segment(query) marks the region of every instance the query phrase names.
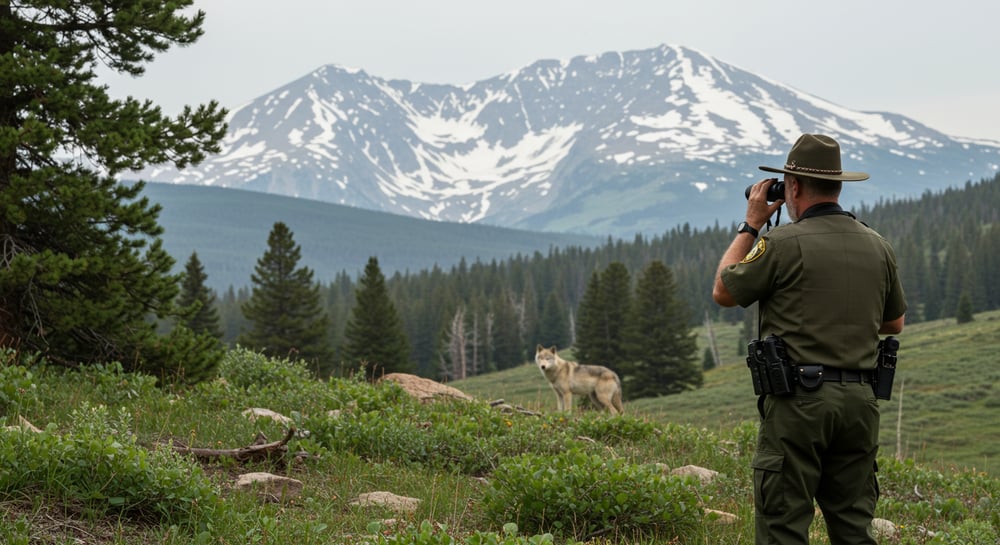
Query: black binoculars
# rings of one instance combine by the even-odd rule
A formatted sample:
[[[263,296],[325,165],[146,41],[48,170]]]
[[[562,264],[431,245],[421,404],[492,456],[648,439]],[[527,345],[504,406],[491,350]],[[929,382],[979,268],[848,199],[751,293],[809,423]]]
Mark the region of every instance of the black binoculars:
[[[784,192],[785,182],[774,179],[775,181],[768,188],[766,198],[767,202],[773,202],[779,200],[784,199]],[[746,187],[745,196],[748,200],[753,185]]]

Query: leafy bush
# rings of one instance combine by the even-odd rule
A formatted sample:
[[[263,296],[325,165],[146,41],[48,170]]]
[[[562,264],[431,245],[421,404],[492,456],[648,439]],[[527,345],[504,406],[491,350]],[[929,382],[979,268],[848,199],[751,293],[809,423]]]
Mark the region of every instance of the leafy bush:
[[[260,353],[240,347],[227,352],[219,365],[219,375],[236,388],[245,389],[270,387],[279,389],[296,388],[307,382],[313,382],[311,373],[306,366],[305,362],[285,359],[272,358]]]
[[[512,523],[505,524],[502,535],[496,533],[477,531],[463,541],[459,541],[447,534],[447,527],[434,525],[427,521],[423,521],[419,526],[411,531],[389,536],[379,535],[376,544],[383,545],[456,545],[461,543],[467,545],[552,545],[554,541],[552,534],[543,534],[530,537],[517,537],[517,525]],[[373,532],[378,531],[380,524],[374,523],[373,527],[368,528]]]
[[[205,404],[219,408],[228,408],[233,399],[239,399],[245,407],[266,407],[282,413],[298,413],[316,416],[325,415],[328,411],[337,409],[376,410],[396,404],[407,395],[394,383],[385,383],[374,386],[364,381],[364,377],[360,374],[350,379],[330,379],[328,383],[315,379],[303,361],[273,358],[244,348],[237,348],[228,352],[220,365],[219,380],[198,384],[190,396],[195,405]]]
[[[983,473],[973,472],[964,472],[948,475],[916,465],[913,460],[879,459],[879,480],[882,493],[879,508],[888,519],[894,517],[923,524],[935,518],[955,522],[968,518],[989,520],[1000,512],[1000,481]],[[1000,517],[993,523],[1000,524]]]
[[[383,399],[378,403],[361,403],[370,409],[365,411],[358,407],[335,416],[322,415],[305,419],[305,427],[310,430],[313,438],[331,451],[348,452],[369,460],[448,470],[467,474],[480,475],[490,472],[503,457],[529,452],[544,452],[553,453],[563,450],[567,441],[573,442],[573,431],[567,423],[556,426],[534,417],[500,412],[484,403],[459,401],[424,404],[406,396],[400,399]],[[382,384],[377,389],[387,386]]]
[[[945,532],[939,533],[932,539],[928,543],[928,545],[995,545],[1000,542],[1000,536],[990,523],[974,520],[965,520]]]
[[[29,521],[24,517],[20,517],[16,520],[10,520],[6,517],[0,517],[0,543],[7,545],[29,545],[30,541],[31,526]]]
[[[656,428],[652,423],[629,416],[622,416],[615,418],[608,418],[604,413],[585,413],[578,418],[574,420],[573,424],[576,429],[576,433],[606,444],[614,445],[626,442],[634,442],[646,440],[657,432]]]
[[[682,537],[692,533],[702,519],[702,514],[695,491],[689,487],[686,480],[668,476],[653,465],[631,465],[622,459],[590,454],[575,449],[555,456],[525,455],[503,461],[493,475],[491,487],[484,498],[484,509],[489,520],[496,524],[511,520],[531,532],[551,532],[586,539],[600,534],[628,541],[639,537]]]
[[[166,448],[148,450],[137,445],[134,437],[128,430],[129,414],[122,408],[112,417],[106,407],[85,405],[73,413],[73,432],[65,435],[56,434],[54,424],[39,434],[14,431],[0,431],[0,494],[4,495],[35,490],[46,496],[73,503],[81,502],[90,510],[98,512],[120,512],[143,520],[148,519],[171,523],[198,520],[217,504],[217,492],[200,468]]]
[[[78,370],[69,370],[67,374],[79,373],[79,376],[71,377],[72,380],[79,380],[92,385],[95,398],[110,406],[114,406],[142,399],[147,402],[158,397],[162,397],[163,393],[156,388],[157,378],[141,373],[124,371],[122,364],[118,362],[113,362],[106,364],[95,364],[82,367]]]
[[[19,365],[4,365],[0,362],[0,412],[17,414],[33,407],[37,401],[37,392],[33,374],[26,367]]]

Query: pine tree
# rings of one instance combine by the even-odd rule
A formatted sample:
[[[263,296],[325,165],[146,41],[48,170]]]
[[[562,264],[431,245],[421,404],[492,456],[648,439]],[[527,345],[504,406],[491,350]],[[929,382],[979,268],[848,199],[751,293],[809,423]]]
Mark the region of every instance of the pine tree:
[[[127,368],[168,376],[179,368],[210,366],[223,356],[216,339],[177,326],[164,338],[156,332],[156,322],[176,317],[177,275],[170,274],[174,261],[162,248],[159,208],[141,197],[142,184],[127,185],[116,180],[122,173],[166,162],[182,167],[216,151],[225,132],[224,111],[214,102],[193,110],[188,106],[175,118],[164,116],[158,106],[132,98],[112,101],[94,74],[98,61],[116,71],[139,77],[155,55],[175,45],[189,45],[201,37],[204,12],[189,12],[190,0],[167,3],[144,3],[141,8],[106,2],[48,2],[25,0],[0,6],[0,188],[0,345],[44,353],[50,361],[72,365],[118,360]]]
[[[178,305],[183,309],[187,309],[190,313],[182,319],[186,326],[196,333],[207,333],[220,340],[222,335],[215,293],[205,285],[207,276],[199,259],[196,252],[193,252],[185,266],[185,273],[182,279],[181,290],[178,300]]]
[[[622,262],[611,262],[602,274],[600,282],[601,293],[600,298],[601,309],[600,338],[601,346],[598,354],[600,359],[594,362],[605,365],[617,371],[621,370],[626,365],[628,358],[625,349],[625,328],[631,308],[631,281],[629,272]]]
[[[243,313],[252,327],[240,337],[239,344],[261,351],[269,356],[305,360],[321,376],[328,375],[333,366],[332,352],[329,342],[329,319],[322,305],[318,285],[313,282],[313,271],[307,267],[297,268],[302,249],[294,242],[293,234],[284,222],[275,222],[268,238],[268,248],[258,260],[251,278],[253,286],[250,298],[243,306]]]
[[[579,362],[589,364],[605,365],[619,373],[627,363],[624,348],[624,328],[631,304],[630,277],[627,269],[622,262],[611,262],[602,273],[593,273],[582,298],[577,315],[576,342],[574,353]]]
[[[563,303],[556,292],[551,291],[545,301],[539,323],[538,343],[548,346],[568,347],[570,338],[568,314]]]
[[[401,320],[389,296],[384,277],[379,267],[377,258],[370,257],[360,280],[356,296],[356,303],[351,312],[351,316],[346,326],[344,354],[349,364],[365,364],[366,375],[371,379],[393,372],[413,373],[414,367],[409,358],[409,344],[403,329]]]
[[[677,288],[670,270],[661,261],[651,261],[644,270],[637,283],[634,308],[627,325],[625,346],[627,354],[626,368],[622,376],[624,394],[630,399],[671,394],[702,386],[703,381],[702,370],[697,361],[697,346],[686,304],[677,298]]]
[[[494,320],[493,336],[492,341],[493,351],[491,358],[498,370],[514,368],[522,364],[525,360],[526,356],[523,348],[524,344],[519,332],[519,324],[517,311],[513,303],[513,294],[505,290],[497,294],[490,303]]]
[[[192,253],[186,265],[177,302],[181,312],[180,323],[196,334],[216,339],[218,349],[225,348],[221,342],[222,334],[218,312],[215,306],[215,294],[205,286],[206,275],[196,253]],[[192,384],[213,378],[216,374],[219,361],[202,359],[197,361],[183,362],[172,370],[177,381]]]
[[[973,321],[974,317],[971,298],[967,292],[964,292],[960,295],[956,311],[956,315],[957,323],[960,324],[968,323]]]
[[[583,363],[595,364],[601,361],[601,348],[602,312],[600,278],[600,271],[594,270],[591,276],[580,302],[577,313],[574,353],[577,360]]]

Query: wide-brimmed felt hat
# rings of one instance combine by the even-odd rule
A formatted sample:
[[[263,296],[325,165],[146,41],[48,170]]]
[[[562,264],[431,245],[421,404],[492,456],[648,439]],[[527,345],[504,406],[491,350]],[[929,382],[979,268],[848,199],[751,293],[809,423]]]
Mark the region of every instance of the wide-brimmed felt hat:
[[[869,174],[862,172],[846,172],[842,170],[840,146],[834,139],[824,135],[816,134],[804,134],[795,143],[788,154],[787,160],[784,168],[779,168],[760,166],[760,170],[771,172],[798,175],[816,179],[838,181],[861,181],[869,179]]]

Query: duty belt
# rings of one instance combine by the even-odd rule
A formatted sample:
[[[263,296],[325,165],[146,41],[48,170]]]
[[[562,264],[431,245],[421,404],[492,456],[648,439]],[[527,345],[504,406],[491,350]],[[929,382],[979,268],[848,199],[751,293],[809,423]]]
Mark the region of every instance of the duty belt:
[[[872,383],[873,379],[873,374],[871,370],[861,370],[845,369],[823,366],[823,382],[847,382]]]

